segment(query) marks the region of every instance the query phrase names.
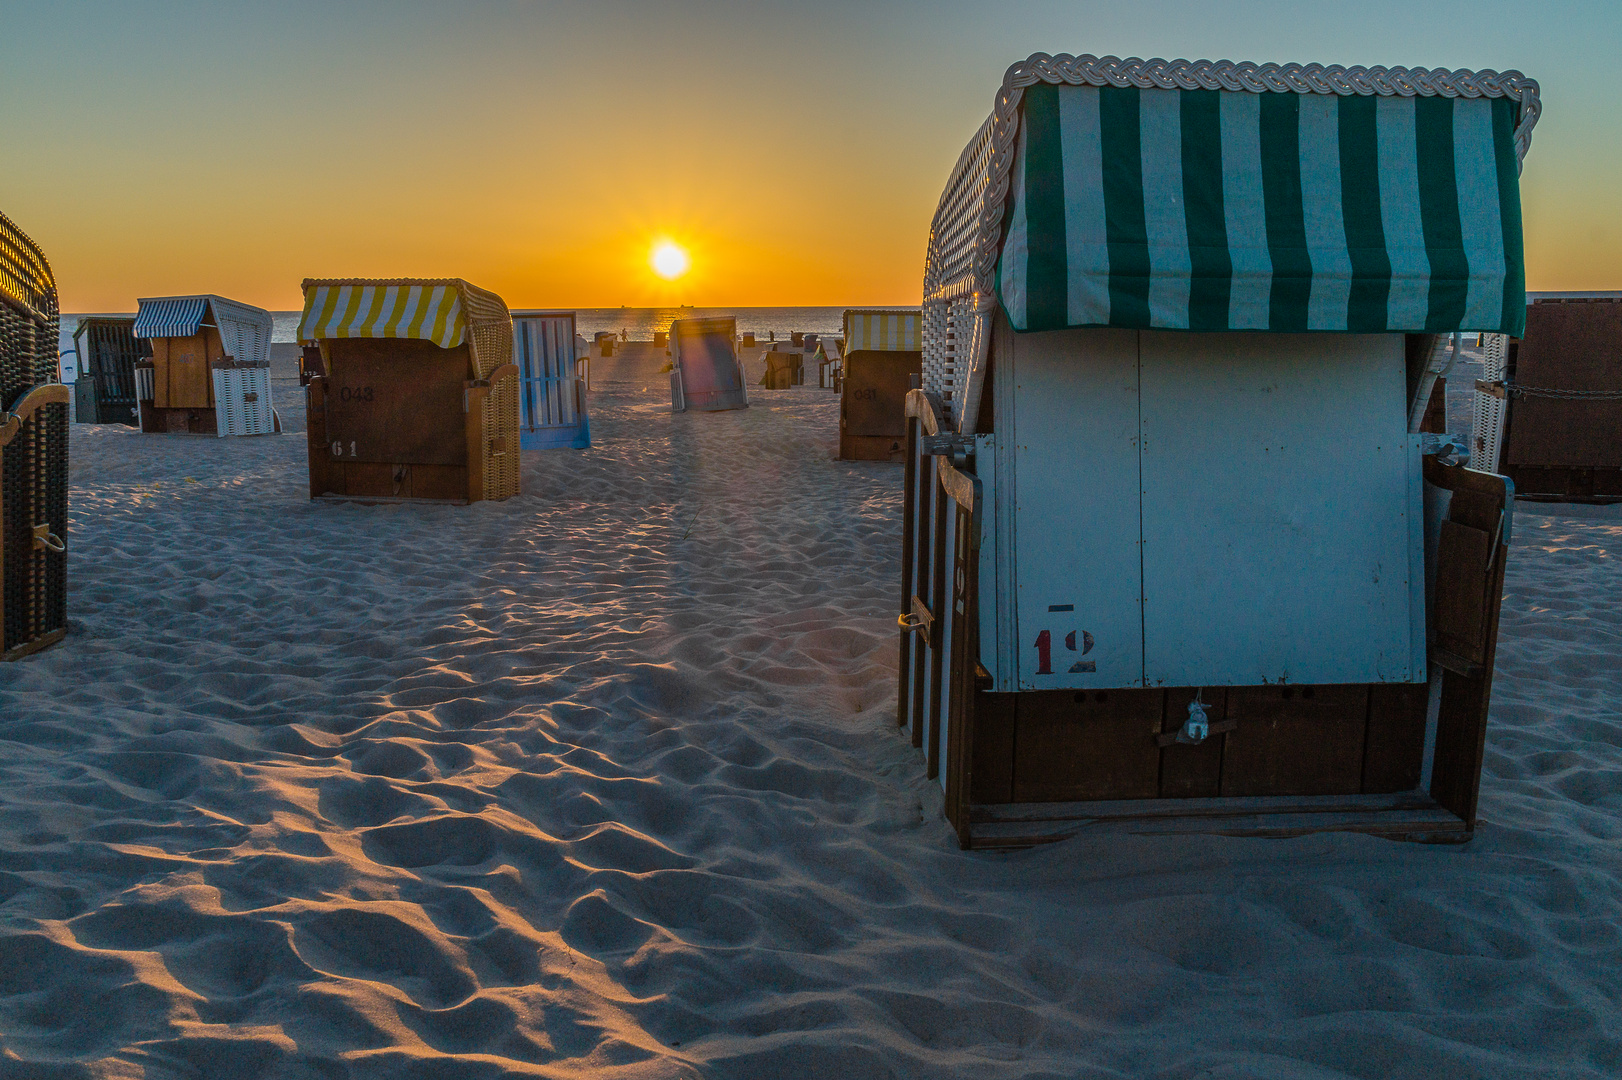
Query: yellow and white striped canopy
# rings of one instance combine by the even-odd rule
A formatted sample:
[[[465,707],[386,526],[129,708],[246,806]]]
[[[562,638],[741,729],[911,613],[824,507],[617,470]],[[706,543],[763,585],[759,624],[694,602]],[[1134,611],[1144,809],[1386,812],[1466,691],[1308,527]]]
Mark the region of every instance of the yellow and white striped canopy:
[[[426,340],[448,350],[466,341],[467,328],[459,290],[454,283],[448,282],[400,283],[306,284],[305,305],[297,334],[300,341],[340,338],[406,338]]]
[[[845,346],[843,351],[847,354],[857,351],[921,351],[921,313],[915,310],[847,310],[844,317]]]

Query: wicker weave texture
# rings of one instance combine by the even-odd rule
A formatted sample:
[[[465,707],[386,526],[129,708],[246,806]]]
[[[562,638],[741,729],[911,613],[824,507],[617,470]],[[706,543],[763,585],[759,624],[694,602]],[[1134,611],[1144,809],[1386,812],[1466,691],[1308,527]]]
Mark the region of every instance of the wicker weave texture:
[[[64,553],[36,545],[35,529],[43,525],[54,538],[67,536],[68,482],[68,405],[54,402],[26,414],[0,450],[0,566],[0,656],[15,657],[64,632],[66,620],[66,561]],[[42,251],[7,218],[0,214],[0,414],[16,406],[34,387],[57,382],[59,316],[55,280]],[[0,417],[0,429],[10,426]]]

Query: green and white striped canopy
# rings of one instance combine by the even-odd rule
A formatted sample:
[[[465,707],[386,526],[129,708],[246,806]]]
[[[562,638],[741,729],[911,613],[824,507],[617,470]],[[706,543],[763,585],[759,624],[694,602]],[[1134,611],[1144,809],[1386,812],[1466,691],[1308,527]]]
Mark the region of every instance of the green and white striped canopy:
[[[1191,90],[1039,83],[1026,88],[997,274],[998,292],[1013,328],[1024,331],[1090,326],[1216,330],[1395,332],[1487,331],[1520,335],[1525,319],[1524,266],[1515,135],[1517,102],[1504,98]]]

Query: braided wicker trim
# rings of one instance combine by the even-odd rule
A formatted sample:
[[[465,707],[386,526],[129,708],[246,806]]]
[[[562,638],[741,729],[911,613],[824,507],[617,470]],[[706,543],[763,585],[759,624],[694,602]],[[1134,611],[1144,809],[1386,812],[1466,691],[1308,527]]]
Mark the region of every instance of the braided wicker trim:
[[[1009,189],[1023,88],[1036,83],[1174,89],[1387,96],[1508,97],[1521,105],[1515,140],[1518,160],[1525,158],[1541,108],[1539,83],[1514,70],[1502,72],[1413,68],[1359,67],[1196,60],[1176,60],[1036,54],[1009,67],[993,106],[991,182],[983,202],[973,269],[975,292],[992,293],[1005,202]]]

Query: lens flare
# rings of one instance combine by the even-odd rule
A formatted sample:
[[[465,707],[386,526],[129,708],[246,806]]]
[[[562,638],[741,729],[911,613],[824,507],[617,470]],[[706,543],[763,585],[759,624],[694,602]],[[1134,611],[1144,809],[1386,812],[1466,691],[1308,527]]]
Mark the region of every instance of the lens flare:
[[[651,253],[650,262],[655,273],[667,280],[674,280],[686,273],[690,265],[690,261],[687,251],[674,243],[665,241],[656,245]]]

